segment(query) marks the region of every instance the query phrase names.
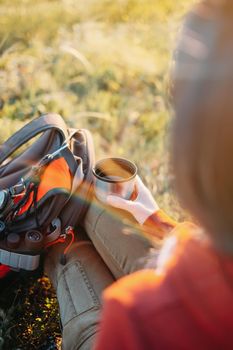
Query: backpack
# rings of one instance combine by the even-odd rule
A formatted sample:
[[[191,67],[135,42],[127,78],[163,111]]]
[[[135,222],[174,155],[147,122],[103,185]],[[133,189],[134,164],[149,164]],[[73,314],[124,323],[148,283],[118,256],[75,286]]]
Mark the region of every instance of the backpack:
[[[4,143],[0,147],[0,263],[14,269],[34,270],[38,267],[41,254],[46,247],[65,240],[67,235],[71,235],[70,245],[74,238],[74,229],[83,219],[90,203],[92,183],[92,169],[95,158],[92,136],[87,129],[72,129],[67,127],[65,122],[59,114],[46,114],[30,122],[14,134]],[[8,158],[23,145],[27,149],[15,157]],[[31,141],[38,135],[36,139]]]

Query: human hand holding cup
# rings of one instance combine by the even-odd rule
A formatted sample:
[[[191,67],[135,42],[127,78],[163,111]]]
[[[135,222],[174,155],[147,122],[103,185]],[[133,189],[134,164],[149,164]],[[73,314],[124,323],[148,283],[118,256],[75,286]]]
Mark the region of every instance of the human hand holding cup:
[[[137,174],[137,167],[131,162],[125,159],[119,158],[107,158],[109,159],[104,159],[98,162],[93,170],[95,177],[95,191],[96,195],[99,200],[112,206],[130,212],[135,218],[139,224],[143,224],[151,215],[159,210],[159,207],[148,188],[143,183],[139,176]],[[136,199],[131,200],[132,196],[136,191]],[[123,170],[119,169],[123,167]]]

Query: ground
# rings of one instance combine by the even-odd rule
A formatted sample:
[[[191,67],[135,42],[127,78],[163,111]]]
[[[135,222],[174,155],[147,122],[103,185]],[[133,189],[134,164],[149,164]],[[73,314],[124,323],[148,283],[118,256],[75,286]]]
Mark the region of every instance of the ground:
[[[29,120],[45,112],[53,112],[60,113],[71,127],[87,127],[93,134],[96,147],[97,159],[108,155],[123,156],[137,162],[140,174],[155,196],[160,206],[175,218],[182,218],[185,214],[180,210],[172,190],[172,175],[169,165],[169,132],[172,114],[168,101],[169,72],[172,60],[171,56],[182,17],[192,2],[191,0],[113,0],[40,0],[35,2],[28,0],[0,0],[0,143]],[[15,274],[1,284],[0,297],[0,349],[59,349],[59,329],[56,299],[48,280],[39,274]]]

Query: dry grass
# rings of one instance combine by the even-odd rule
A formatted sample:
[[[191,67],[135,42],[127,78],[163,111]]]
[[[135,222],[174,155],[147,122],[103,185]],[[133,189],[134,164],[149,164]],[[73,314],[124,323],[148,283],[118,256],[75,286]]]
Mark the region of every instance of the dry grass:
[[[0,143],[28,120],[48,111],[62,114],[71,126],[90,128],[95,139],[97,158],[108,155],[124,156],[137,162],[141,174],[163,208],[176,218],[183,215],[177,205],[171,190],[171,182],[172,176],[169,170],[168,143],[167,138],[171,115],[167,101],[167,85],[170,59],[180,21],[192,0],[162,0],[158,1],[148,0],[59,0],[41,0],[36,2],[29,0],[0,0]],[[0,314],[0,348],[4,348],[3,339],[8,349],[33,349],[16,341],[9,340],[9,330],[16,322],[18,312],[11,309],[4,309],[5,314]],[[24,344],[32,343],[39,349],[42,342],[39,317],[32,306],[31,317],[36,325],[31,335],[24,333]],[[22,305],[22,314],[29,315],[27,304]],[[33,293],[37,293],[38,289],[32,287]],[[1,318],[8,319],[3,325]],[[37,280],[34,285],[40,287]],[[16,287],[11,287],[14,294]],[[54,325],[53,334],[57,331]]]

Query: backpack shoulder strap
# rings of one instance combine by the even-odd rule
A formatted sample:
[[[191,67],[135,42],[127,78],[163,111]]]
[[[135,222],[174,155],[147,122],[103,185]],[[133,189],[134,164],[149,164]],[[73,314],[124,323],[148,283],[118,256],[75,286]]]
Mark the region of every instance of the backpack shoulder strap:
[[[66,124],[61,116],[57,114],[50,113],[42,116],[33,120],[27,124],[22,128],[14,134],[5,142],[0,146],[0,164],[5,160],[15,151],[25,143],[37,135],[47,130],[51,129],[55,129],[59,132],[61,136],[62,142],[68,137],[68,133]]]

